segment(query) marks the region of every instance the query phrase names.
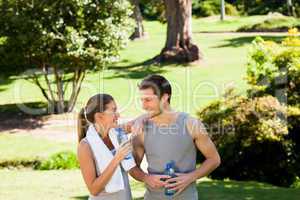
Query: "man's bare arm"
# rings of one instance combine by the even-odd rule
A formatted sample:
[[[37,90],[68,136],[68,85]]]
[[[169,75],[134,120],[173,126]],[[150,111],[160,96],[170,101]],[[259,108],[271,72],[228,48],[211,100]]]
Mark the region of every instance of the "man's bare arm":
[[[149,119],[149,115],[148,114],[144,114],[142,115],[141,115],[127,122],[126,122],[118,125],[123,129],[124,129],[127,134],[131,133],[133,133],[131,132],[138,131],[133,129],[139,128],[141,129],[142,128],[142,124],[146,121],[145,120]],[[140,132],[141,132],[141,130],[137,130]],[[138,126],[140,127],[137,127]]]
[[[129,171],[130,175],[137,180],[143,182],[145,182],[145,178],[147,175],[141,168],[140,166],[144,156],[144,148],[141,139],[139,135],[136,134],[132,136],[133,153],[134,159],[135,157],[136,166]]]
[[[190,117],[187,122],[187,127],[195,141],[195,143],[198,149],[203,155],[206,158],[199,168],[196,169],[193,173],[196,179],[206,176],[212,172],[214,170],[220,165],[221,161],[219,154],[214,144],[210,138],[204,126],[198,119],[192,118]]]

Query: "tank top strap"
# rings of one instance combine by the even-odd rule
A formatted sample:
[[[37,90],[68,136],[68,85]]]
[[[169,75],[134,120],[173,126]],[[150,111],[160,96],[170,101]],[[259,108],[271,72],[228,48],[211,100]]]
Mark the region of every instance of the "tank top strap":
[[[178,126],[184,128],[186,127],[186,122],[189,116],[189,114],[184,112],[180,112],[178,115],[177,119],[176,120],[176,124],[180,125]]]

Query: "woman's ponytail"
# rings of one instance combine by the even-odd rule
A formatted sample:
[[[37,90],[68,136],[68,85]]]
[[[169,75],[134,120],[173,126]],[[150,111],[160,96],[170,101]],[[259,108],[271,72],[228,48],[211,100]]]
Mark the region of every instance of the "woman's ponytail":
[[[88,124],[87,120],[85,116],[85,110],[86,109],[82,108],[79,113],[78,115],[77,128],[78,138],[78,142],[79,142],[86,136],[86,132],[87,130]]]

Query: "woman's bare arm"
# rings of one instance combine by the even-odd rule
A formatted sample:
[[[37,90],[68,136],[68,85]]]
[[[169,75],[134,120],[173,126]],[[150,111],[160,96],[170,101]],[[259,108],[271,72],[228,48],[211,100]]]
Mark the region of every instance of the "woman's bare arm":
[[[89,144],[83,141],[81,141],[78,148],[78,158],[82,175],[83,175],[84,180],[90,193],[95,196],[99,193],[105,189],[105,187],[111,178],[123,158],[123,154],[127,155],[126,153],[130,147],[131,146],[127,145],[129,147],[125,147],[120,151],[124,151],[117,154],[116,155],[109,164],[108,166],[98,178],[96,175],[96,167],[95,163],[93,159],[92,151],[90,148]]]

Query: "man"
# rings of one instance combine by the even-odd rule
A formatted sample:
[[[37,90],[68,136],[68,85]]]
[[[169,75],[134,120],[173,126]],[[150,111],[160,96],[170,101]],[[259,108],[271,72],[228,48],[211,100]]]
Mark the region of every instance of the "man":
[[[200,178],[206,176],[220,165],[220,157],[213,143],[209,137],[202,123],[198,120],[185,113],[173,110],[170,105],[172,92],[171,85],[163,76],[157,75],[150,75],[143,80],[139,86],[141,96],[142,106],[151,118],[144,122],[141,129],[141,122],[136,121],[136,123],[132,128],[135,135],[133,137],[133,146],[134,150],[133,154],[136,160],[137,166],[130,171],[131,176],[140,181],[144,182],[146,186],[145,200],[159,200],[168,199],[164,192],[165,187],[177,192],[172,199],[181,200],[198,200],[198,195],[195,181]],[[175,161],[175,169],[177,177],[173,178],[163,175],[166,164],[171,161]],[[196,153],[197,149],[203,154],[206,159],[200,167],[196,168]],[[145,154],[148,164],[148,174],[141,170],[140,164]],[[168,181],[163,181],[166,177]]]

